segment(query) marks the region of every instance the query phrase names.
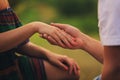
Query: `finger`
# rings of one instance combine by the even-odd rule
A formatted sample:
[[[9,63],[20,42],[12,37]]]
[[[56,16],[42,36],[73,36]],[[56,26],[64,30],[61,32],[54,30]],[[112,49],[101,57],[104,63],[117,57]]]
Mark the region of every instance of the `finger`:
[[[67,56],[63,56],[62,63],[68,67],[69,69],[69,74],[71,74],[72,69],[72,65],[71,61]]]
[[[77,69],[80,70],[80,68],[78,64],[76,62]]]
[[[59,31],[55,34],[60,38],[61,41],[59,42],[62,43],[64,46],[65,48],[65,44],[68,44],[70,47],[70,43],[68,43],[67,38],[66,39],[65,35],[62,30],[58,29],[57,31]]]
[[[62,39],[66,46],[66,48],[74,49],[75,46],[79,44],[76,42],[76,38],[73,37],[69,34],[62,30],[61,35],[62,33],[65,38],[66,39]]]
[[[52,44],[57,45],[58,43],[50,36],[48,36],[47,40]]]
[[[58,66],[64,70],[68,70],[68,67],[61,62],[60,61]]]
[[[49,38],[48,37],[48,35],[46,34],[40,34],[40,38],[41,37],[45,39]]]
[[[78,64],[76,62],[74,66],[74,71],[75,75],[78,75],[80,70],[80,68]]]
[[[69,69],[69,73],[71,76],[73,69],[73,65],[71,65]]]
[[[65,56],[64,62],[65,62],[68,67],[69,65],[69,74],[71,75],[74,69],[74,65],[73,61],[66,57]]]
[[[64,45],[68,47],[72,47],[69,41],[68,42],[68,38],[72,38],[70,37],[65,37],[68,35],[64,35],[67,33],[64,32],[63,34],[63,31],[58,31],[58,34],[57,34],[61,40]]]
[[[74,74],[77,75],[78,74],[78,70],[75,64],[73,70],[74,68]]]
[[[44,34],[40,36],[45,39],[50,43],[55,45],[56,43],[56,41],[52,38],[46,34]]]
[[[77,43],[75,38],[74,38],[70,35],[64,32],[65,34],[65,36],[67,40],[65,41],[67,41],[66,44],[68,47],[66,48],[73,49],[77,46],[75,45],[78,45],[78,43]]]
[[[69,34],[62,30],[58,30],[59,33],[58,34],[59,37],[61,37],[61,39],[64,43],[66,46],[66,48],[72,48],[73,49],[76,44],[77,46],[76,42],[76,39],[74,38]],[[61,35],[63,36],[60,36]]]
[[[64,62],[69,68],[69,73],[71,76],[73,69],[73,63],[72,65],[71,60],[70,60],[66,58],[65,57]]]
[[[74,41],[73,37],[68,34],[64,32],[63,33],[63,34],[65,38],[64,42],[65,44],[66,45],[70,48],[72,48],[73,42]]]
[[[75,38],[73,38],[71,42],[72,47],[73,46],[77,46],[79,44],[77,43]]]
[[[58,45],[64,48],[65,46],[62,42],[60,37],[58,36],[58,32],[56,32],[56,33],[52,35],[52,38],[56,41]]]
[[[47,34],[43,34],[40,36],[45,39],[50,43],[54,45],[57,45],[58,44],[59,46],[64,47],[64,45],[62,43],[60,43],[60,41],[59,41],[58,37],[56,35],[53,35],[54,36],[54,38],[51,37],[52,37],[47,35]],[[55,40],[55,39],[57,39]],[[57,41],[56,41],[57,40]],[[59,43],[58,43],[59,42]]]
[[[55,23],[51,23],[51,25],[59,28],[65,30],[66,24]]]
[[[57,45],[57,43],[52,37],[47,35],[48,34],[42,34],[41,37],[45,39],[50,43],[54,45]]]

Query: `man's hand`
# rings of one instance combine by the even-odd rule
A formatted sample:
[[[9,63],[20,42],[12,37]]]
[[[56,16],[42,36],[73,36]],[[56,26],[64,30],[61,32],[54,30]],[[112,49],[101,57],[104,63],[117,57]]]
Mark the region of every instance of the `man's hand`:
[[[67,46],[67,45],[64,47],[62,48],[76,49],[82,48],[83,47],[83,43],[82,39],[81,39],[83,34],[80,32],[80,30],[70,25],[66,24],[55,23],[51,23],[51,25],[60,29],[65,32],[64,33],[66,36],[67,34],[69,38],[69,35],[73,37],[72,41],[71,39],[71,45],[73,46]],[[48,40],[48,42],[52,43],[51,44],[60,46],[54,39],[46,34],[43,34],[42,37]],[[62,47],[62,46],[61,45],[61,47]]]
[[[51,25],[59,28],[62,30],[63,30],[67,33],[74,37],[79,37],[80,31],[80,30],[68,24],[55,23],[51,23]]]

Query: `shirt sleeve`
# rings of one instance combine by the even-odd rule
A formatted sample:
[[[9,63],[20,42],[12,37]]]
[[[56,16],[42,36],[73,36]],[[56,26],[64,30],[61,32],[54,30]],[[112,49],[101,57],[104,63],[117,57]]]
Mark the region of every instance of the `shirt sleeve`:
[[[101,9],[102,11],[99,17],[99,26],[100,38],[103,45],[110,46],[116,46],[120,45],[120,0],[106,0],[103,6],[101,7],[105,6],[103,7],[105,8]]]

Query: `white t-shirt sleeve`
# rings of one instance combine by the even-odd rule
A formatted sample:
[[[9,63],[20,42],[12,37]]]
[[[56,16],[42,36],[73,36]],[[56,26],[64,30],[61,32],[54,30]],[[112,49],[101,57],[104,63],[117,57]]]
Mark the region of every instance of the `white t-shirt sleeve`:
[[[120,0],[99,0],[99,4],[98,9],[99,10],[98,13],[99,22],[98,27],[99,25],[100,38],[103,45],[110,46],[116,46],[120,45]]]

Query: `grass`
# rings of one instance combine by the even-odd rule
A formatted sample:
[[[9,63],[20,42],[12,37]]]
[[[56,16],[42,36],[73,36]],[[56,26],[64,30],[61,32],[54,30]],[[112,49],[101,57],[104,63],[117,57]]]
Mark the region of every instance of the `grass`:
[[[36,44],[41,46],[54,52],[58,54],[65,55],[66,55],[76,60],[80,67],[80,71],[81,75],[80,76],[80,80],[91,80],[96,76],[100,74],[101,70],[101,64],[98,62],[92,57],[87,53],[81,50],[72,50],[60,48],[60,47],[49,44],[47,41],[41,38],[36,34],[35,35],[31,37],[31,41]]]

